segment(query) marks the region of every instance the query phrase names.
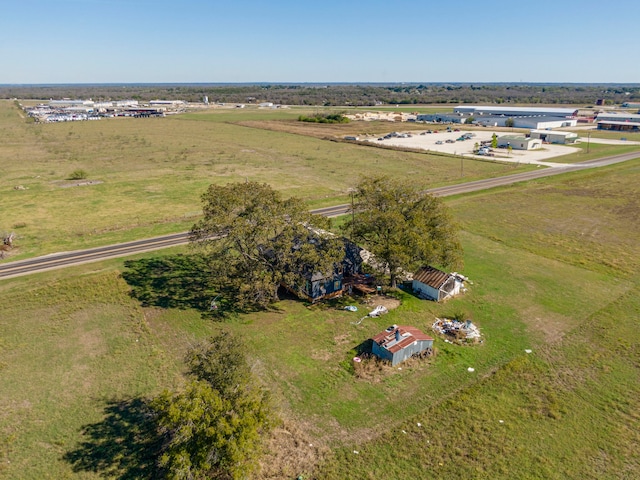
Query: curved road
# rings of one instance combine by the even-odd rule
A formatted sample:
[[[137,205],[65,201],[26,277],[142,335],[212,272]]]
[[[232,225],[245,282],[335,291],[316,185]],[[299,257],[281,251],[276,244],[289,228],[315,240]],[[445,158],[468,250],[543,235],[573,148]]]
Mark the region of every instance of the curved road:
[[[0,265],[0,279],[16,277],[33,273],[135,254],[189,243],[189,232],[184,232],[164,236],[91,249],[53,254],[26,260],[5,263]],[[477,191],[574,171],[610,165],[634,159],[640,158],[640,151],[625,154],[556,167],[500,177],[481,180],[426,190],[431,194],[442,197]],[[345,204],[313,210],[312,213],[330,217],[334,217],[346,214],[350,209],[350,205]]]

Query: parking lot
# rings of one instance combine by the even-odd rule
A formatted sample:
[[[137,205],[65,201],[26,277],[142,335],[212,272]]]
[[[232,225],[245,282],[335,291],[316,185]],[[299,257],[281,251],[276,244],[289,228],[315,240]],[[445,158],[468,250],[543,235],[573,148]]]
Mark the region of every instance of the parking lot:
[[[481,159],[493,159],[502,161],[550,166],[559,165],[545,160],[579,151],[578,148],[564,145],[544,144],[542,149],[525,151],[513,149],[510,154],[506,149],[495,148],[490,152],[491,156],[480,156],[472,154],[476,143],[491,142],[493,131],[489,129],[471,131],[459,129],[448,130],[436,128],[428,128],[423,131],[413,131],[407,134],[388,138],[380,137],[363,138],[363,140],[383,145],[411,148],[465,156]],[[458,140],[465,134],[474,135],[470,139],[462,141]],[[499,136],[506,135],[506,132],[494,132]],[[427,133],[430,129],[432,133]]]

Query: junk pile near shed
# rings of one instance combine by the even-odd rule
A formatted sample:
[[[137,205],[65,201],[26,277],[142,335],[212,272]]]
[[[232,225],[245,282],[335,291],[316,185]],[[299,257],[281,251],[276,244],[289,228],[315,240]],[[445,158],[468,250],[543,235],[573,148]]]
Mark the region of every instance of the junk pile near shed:
[[[483,343],[482,335],[478,327],[469,320],[462,321],[460,320],[444,318],[436,318],[436,320],[431,327],[434,332],[444,337],[446,342],[463,345],[465,344]]]

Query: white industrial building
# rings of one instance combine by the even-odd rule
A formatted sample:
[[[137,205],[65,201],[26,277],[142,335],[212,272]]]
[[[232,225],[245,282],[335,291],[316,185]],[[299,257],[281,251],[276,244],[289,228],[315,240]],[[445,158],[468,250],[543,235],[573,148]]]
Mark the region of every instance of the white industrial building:
[[[48,106],[52,108],[67,108],[72,107],[93,108],[94,106],[94,102],[90,100],[77,100],[63,99],[61,100],[49,100]]]
[[[534,138],[516,135],[505,135],[498,138],[498,148],[510,148],[517,150],[532,150],[542,148],[542,140],[538,138]]]
[[[457,113],[474,116],[479,115],[506,116],[511,117],[541,116],[558,117],[564,118],[577,116],[577,109],[573,108],[537,107],[523,107],[501,106],[485,106],[463,105],[454,107],[454,113]]]
[[[507,107],[485,106],[456,106],[453,113],[422,114],[417,116],[417,121],[422,121],[442,123],[465,123],[471,118],[474,124],[490,127],[505,127],[508,120],[512,121],[515,128],[544,129],[549,129],[567,127],[573,127],[577,125],[577,110],[572,108],[532,107]]]
[[[551,143],[556,144],[571,144],[576,142],[578,138],[577,134],[573,132],[556,131],[542,130],[531,130],[530,134],[531,138],[535,139],[539,139],[543,142]]]
[[[149,105],[155,107],[171,107],[176,108],[182,106],[186,104],[187,103],[181,100],[153,100],[149,102]]]

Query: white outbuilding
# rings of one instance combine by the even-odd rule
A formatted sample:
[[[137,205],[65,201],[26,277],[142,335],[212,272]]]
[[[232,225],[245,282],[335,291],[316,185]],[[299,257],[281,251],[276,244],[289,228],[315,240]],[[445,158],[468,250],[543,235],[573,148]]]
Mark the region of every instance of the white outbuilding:
[[[424,266],[413,275],[412,288],[415,294],[419,297],[439,302],[459,294],[463,288],[463,283],[467,278],[455,273],[448,274],[431,266]]]
[[[534,138],[516,135],[505,135],[498,138],[498,148],[508,148],[510,147],[515,150],[532,150],[542,148],[542,140],[538,138]]]
[[[577,134],[573,132],[556,131],[544,130],[531,130],[530,134],[531,138],[535,139],[539,139],[543,142],[555,144],[572,144],[576,142],[578,138]]]

